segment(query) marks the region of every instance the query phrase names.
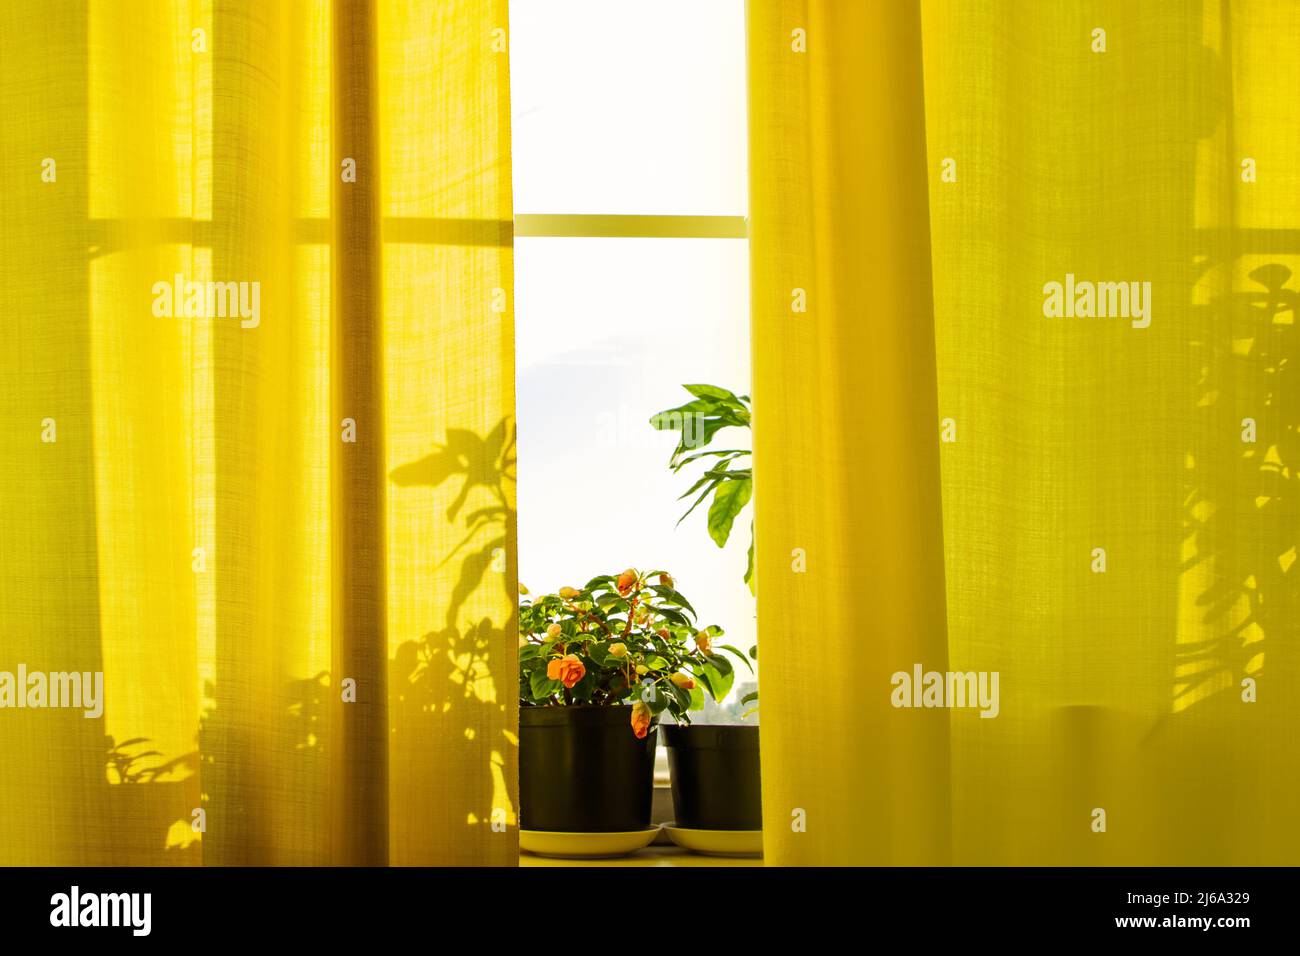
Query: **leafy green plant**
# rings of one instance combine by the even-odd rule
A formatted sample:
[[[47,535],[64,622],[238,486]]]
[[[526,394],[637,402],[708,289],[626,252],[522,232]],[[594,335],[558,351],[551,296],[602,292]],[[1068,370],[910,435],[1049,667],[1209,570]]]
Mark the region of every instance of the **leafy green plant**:
[[[742,719],[747,718],[758,711],[759,692],[754,690],[741,697],[740,701],[741,707],[750,704],[755,705],[743,711],[741,715]],[[758,647],[756,644],[749,649],[749,655],[753,660],[757,661],[758,657]],[[752,673],[753,670],[752,665],[749,665]]]
[[[690,723],[689,712],[703,709],[705,692],[717,702],[727,695],[735,678],[731,662],[717,651],[726,651],[751,666],[744,654],[732,646],[715,644],[724,632],[716,625],[699,628],[694,610],[667,572],[629,569],[618,575],[598,575],[581,588],[564,587],[557,593],[531,598],[522,586],[519,613],[519,695],[522,706],[608,705],[633,703],[632,726],[638,737],[646,735],[651,719],[667,709],[679,723]]]
[[[685,404],[656,413],[649,422],[657,430],[678,431],[679,439],[668,464],[674,473],[699,462],[706,469],[680,498],[696,497],[677,523],[684,520],[710,495],[714,496],[708,510],[707,525],[711,538],[720,548],[726,545],[737,518],[750,502],[753,490],[752,453],[748,448],[709,448],[718,432],[731,427],[751,429],[751,399],[714,385],[695,384],[683,386],[693,398]],[[754,557],[753,523],[752,519],[745,580],[752,592],[756,587]]]

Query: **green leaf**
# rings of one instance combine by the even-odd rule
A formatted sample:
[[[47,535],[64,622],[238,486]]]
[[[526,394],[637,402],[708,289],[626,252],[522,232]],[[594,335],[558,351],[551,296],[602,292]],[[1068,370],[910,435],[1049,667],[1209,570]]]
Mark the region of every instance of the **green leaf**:
[[[683,428],[678,446],[673,455],[673,461],[687,451],[704,448],[709,445],[717,432],[727,427],[747,427],[749,422],[729,413],[716,418],[705,418],[700,429],[700,434],[695,434],[693,429]]]
[[[749,670],[751,674],[754,673],[753,667],[746,655],[737,648],[732,645],[720,645],[722,649],[729,652],[743,662]]]
[[[673,588],[665,585],[652,585],[651,589],[662,598],[685,609],[691,613],[692,617],[697,616],[695,610],[689,602],[677,591]]]
[[[629,606],[627,601],[613,592],[609,592],[601,595],[595,605],[602,611],[608,612],[612,608],[616,608],[621,611],[627,610]]]
[[[692,696],[690,692],[682,688],[671,682],[668,682],[667,687],[668,692],[672,694],[674,700],[682,712],[689,711],[692,701]]]
[[[714,700],[720,702],[730,690],[734,680],[734,674],[728,665],[725,674],[715,663],[725,659],[717,658],[709,663],[696,668],[695,672],[697,677],[701,677]]]
[[[711,475],[706,473],[698,479],[684,492],[680,495],[677,500],[685,499],[691,495],[705,484],[717,478],[719,476]],[[707,495],[707,490],[704,495]]]
[[[749,450],[739,449],[718,450],[708,449],[688,456],[675,463],[672,467],[674,473],[686,465],[705,457],[725,457],[729,461],[744,455],[752,454]]]
[[[708,485],[686,512],[676,521],[679,526],[698,506],[702,501],[723,482],[719,479],[712,479],[704,478],[701,482],[709,481]],[[699,486],[698,482],[695,487]]]
[[[654,609],[655,613],[661,617],[679,626],[690,627],[690,622],[684,615],[672,608],[661,607]]]
[[[715,478],[723,480],[729,480],[745,478],[752,478],[752,469],[746,468],[729,469],[730,460],[719,463],[715,468],[708,470],[705,474],[705,478]]]
[[[724,401],[730,404],[741,405],[739,398],[735,393],[718,386],[703,384],[687,384],[682,386],[691,394],[699,398],[706,398]]]
[[[589,668],[582,679],[569,691],[574,701],[589,702],[596,688],[597,682],[596,670]]]
[[[705,704],[704,692],[702,686],[698,685],[690,691],[690,702],[689,711],[698,711],[703,709]]]
[[[650,425],[657,430],[677,430],[682,428],[685,420],[690,416],[698,414],[703,415],[713,415],[725,410],[726,406],[715,399],[707,398],[696,398],[687,403],[655,413],[649,420]]]
[[[545,669],[538,669],[530,674],[530,687],[534,699],[539,700],[547,699],[560,691],[564,687],[561,681],[549,679],[546,675]]]
[[[741,480],[724,482],[718,487],[708,514],[708,527],[710,535],[719,547],[723,547],[727,542],[735,518],[749,501],[752,494],[752,478],[746,478]]]
[[[740,703],[743,706],[757,700],[759,695],[756,690],[745,695],[741,698]]]
[[[755,555],[755,540],[753,526],[753,522],[751,519],[751,539],[748,551],[747,566],[744,579],[750,590],[751,594],[756,596]]]

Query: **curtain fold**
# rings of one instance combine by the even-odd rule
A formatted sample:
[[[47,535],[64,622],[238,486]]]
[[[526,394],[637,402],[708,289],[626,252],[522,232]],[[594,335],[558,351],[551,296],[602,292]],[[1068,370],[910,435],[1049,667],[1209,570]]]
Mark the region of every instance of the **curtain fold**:
[[[766,849],[769,863],[1140,864],[1281,864],[1296,860],[1297,710],[1296,446],[1297,172],[1298,11],[1293,3],[1205,1],[1178,5],[991,3],[852,4],[774,0],[749,4],[755,451]],[[923,668],[1000,680],[996,717],[967,706],[891,707],[891,674]],[[807,807],[807,833],[791,831],[793,807]],[[916,737],[936,718],[946,725],[921,747]],[[807,290],[807,313],[790,309],[794,288]],[[919,802],[890,801],[901,779]],[[806,572],[793,573],[793,548],[806,548]],[[805,30],[806,52],[792,49],[792,30]]]
[[[948,720],[942,710],[895,710],[889,695],[894,671],[946,670],[944,575],[936,420],[935,362],[919,10],[908,4],[808,2],[755,2],[748,5],[751,284],[756,528],[765,854],[769,865],[946,863],[949,855]]]
[[[0,864],[515,863],[513,698],[515,578],[511,218],[506,0],[436,2],[146,0],[125,17],[116,3],[11,4],[0,37],[0,287],[15,308],[1,356],[0,671],[103,672],[103,716],[54,707],[0,710]]]

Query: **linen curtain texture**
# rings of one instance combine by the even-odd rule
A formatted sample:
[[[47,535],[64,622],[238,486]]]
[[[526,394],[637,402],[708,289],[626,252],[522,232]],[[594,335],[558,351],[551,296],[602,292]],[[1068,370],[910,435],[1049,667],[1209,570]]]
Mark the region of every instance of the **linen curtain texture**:
[[[1300,7],[1288,2],[852,4],[820,0],[761,0],[749,3],[751,215],[756,489],[766,858],[769,864],[1279,864],[1296,862],[1300,653],[1297,619],[1298,311],[1300,304]],[[1000,709],[893,707],[893,674],[923,670],[999,673]],[[1080,299],[1053,311],[1049,283],[1149,283],[1144,316]],[[794,289],[806,294],[806,313],[792,310]]]
[[[0,710],[0,864],[505,864],[515,862],[515,553],[511,213],[506,0],[212,2],[207,0],[41,3],[9,3],[0,41],[0,285],[8,307],[0,345],[0,671],[104,672],[103,718],[51,707]],[[191,284],[233,283],[244,312],[219,314]]]

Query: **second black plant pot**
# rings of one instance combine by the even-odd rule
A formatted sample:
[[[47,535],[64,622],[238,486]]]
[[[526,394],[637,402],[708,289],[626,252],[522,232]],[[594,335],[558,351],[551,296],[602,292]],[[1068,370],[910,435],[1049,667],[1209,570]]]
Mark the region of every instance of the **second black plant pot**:
[[[754,831],[762,829],[759,741],[759,727],[743,725],[694,726],[665,725],[663,729],[668,755],[676,826],[685,829]]]
[[[520,707],[519,790],[521,829],[569,832],[625,832],[645,829],[650,826],[657,724],[652,724],[645,738],[637,739],[631,725],[631,705],[609,706]]]

